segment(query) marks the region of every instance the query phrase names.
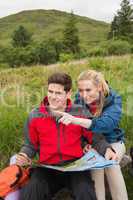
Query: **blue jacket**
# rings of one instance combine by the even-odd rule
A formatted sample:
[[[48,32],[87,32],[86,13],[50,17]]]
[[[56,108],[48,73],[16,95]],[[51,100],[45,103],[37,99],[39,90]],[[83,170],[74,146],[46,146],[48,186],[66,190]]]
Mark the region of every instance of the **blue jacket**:
[[[105,137],[108,142],[111,143],[120,141],[124,141],[124,133],[123,129],[119,128],[119,123],[121,118],[122,112],[122,105],[121,96],[119,96],[116,92],[111,89],[109,94],[105,99],[102,115],[98,117],[94,117],[92,120],[92,124],[90,128],[88,129],[95,133],[100,134],[104,134]],[[77,104],[81,104],[89,109],[89,106],[86,105],[83,100],[80,96],[78,92],[75,96],[75,100],[74,103]]]

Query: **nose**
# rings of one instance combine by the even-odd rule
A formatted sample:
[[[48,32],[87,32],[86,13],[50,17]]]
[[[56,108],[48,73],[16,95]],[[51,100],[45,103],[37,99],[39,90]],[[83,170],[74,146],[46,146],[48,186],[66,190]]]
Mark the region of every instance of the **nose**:
[[[82,96],[84,98],[88,97],[87,96],[87,92],[85,91],[83,91]]]
[[[51,95],[52,100],[53,99],[56,99],[56,94],[53,92]]]

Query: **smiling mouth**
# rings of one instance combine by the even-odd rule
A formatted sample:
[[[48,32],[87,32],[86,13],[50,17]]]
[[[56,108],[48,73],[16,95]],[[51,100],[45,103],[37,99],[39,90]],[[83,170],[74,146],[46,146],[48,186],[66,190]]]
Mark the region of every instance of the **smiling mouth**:
[[[52,106],[57,107],[58,105],[58,103],[56,102],[53,103],[53,102],[49,105]]]

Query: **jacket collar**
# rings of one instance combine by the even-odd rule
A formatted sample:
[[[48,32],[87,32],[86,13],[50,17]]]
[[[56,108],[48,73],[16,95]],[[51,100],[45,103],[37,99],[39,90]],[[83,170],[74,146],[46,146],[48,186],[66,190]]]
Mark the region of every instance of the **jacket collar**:
[[[44,97],[43,101],[41,103],[39,108],[39,112],[44,113],[48,115],[49,113],[49,106],[48,97],[46,97],[48,96]],[[71,110],[72,106],[72,101],[69,99],[67,99],[67,106],[65,110],[65,112],[69,112]]]

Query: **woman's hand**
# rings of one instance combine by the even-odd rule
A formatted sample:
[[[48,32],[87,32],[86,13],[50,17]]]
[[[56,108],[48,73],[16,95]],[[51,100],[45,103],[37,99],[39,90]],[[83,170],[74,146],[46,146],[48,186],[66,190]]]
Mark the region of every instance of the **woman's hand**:
[[[20,166],[31,165],[32,162],[30,158],[24,153],[18,153],[16,156],[16,164]]]
[[[105,155],[105,159],[108,160],[118,160],[117,154],[110,148],[107,148]]]
[[[73,124],[79,125],[85,128],[89,128],[91,125],[91,120],[89,119],[79,118],[71,115],[71,114],[64,112],[58,111],[54,111],[54,114],[61,117],[59,120],[59,122],[60,122],[66,125]]]
[[[60,113],[62,116],[59,120],[58,122],[60,122],[66,125],[73,124],[77,124],[77,118],[65,112],[60,112]]]

